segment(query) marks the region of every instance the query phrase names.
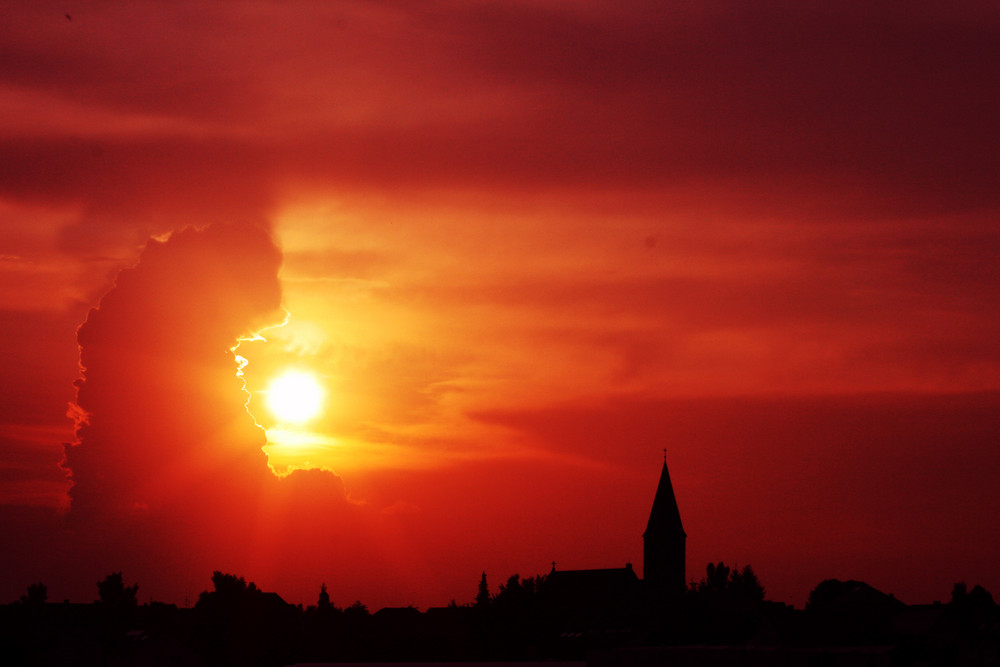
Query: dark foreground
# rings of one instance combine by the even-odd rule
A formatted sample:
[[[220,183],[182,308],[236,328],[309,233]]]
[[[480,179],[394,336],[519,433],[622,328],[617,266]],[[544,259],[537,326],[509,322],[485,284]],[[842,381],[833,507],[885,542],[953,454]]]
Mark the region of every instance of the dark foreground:
[[[277,594],[263,592],[237,578],[217,573],[216,591],[203,593],[194,609],[159,603],[136,605],[133,588],[117,586],[93,604],[48,603],[36,592],[0,609],[0,665],[206,665],[377,664],[408,663],[461,665],[516,662],[526,667],[545,661],[547,667],[606,667],[800,665],[844,666],[853,665],[1000,665],[1000,612],[989,593],[977,587],[970,592],[957,586],[949,603],[909,606],[860,582],[827,581],[816,588],[805,611],[730,590],[691,592],[670,600],[639,591],[627,596],[559,593],[535,581],[530,587],[511,578],[498,596],[484,596],[474,604],[431,609],[387,608],[371,614],[360,602],[341,610],[330,603],[324,587],[318,604],[307,608],[286,604]]]

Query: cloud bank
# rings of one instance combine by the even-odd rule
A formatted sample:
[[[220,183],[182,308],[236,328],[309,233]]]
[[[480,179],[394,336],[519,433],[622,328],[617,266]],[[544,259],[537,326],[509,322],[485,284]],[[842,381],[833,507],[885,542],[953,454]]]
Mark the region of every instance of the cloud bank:
[[[265,434],[245,408],[249,395],[244,389],[233,350],[239,339],[282,320],[281,290],[277,275],[282,255],[266,230],[252,225],[214,225],[202,230],[187,228],[162,241],[151,239],[136,266],[125,270],[78,331],[82,376],[76,383],[76,443],[66,444],[64,466],[71,478],[69,523],[79,547],[96,563],[125,562],[133,566],[154,554],[172,566],[163,573],[182,578],[211,571],[213,562],[240,563],[241,554],[263,558],[276,529],[282,531],[285,549],[302,552],[310,526],[327,528],[347,506],[339,478],[326,471],[300,471],[280,480],[271,473],[263,450]]]

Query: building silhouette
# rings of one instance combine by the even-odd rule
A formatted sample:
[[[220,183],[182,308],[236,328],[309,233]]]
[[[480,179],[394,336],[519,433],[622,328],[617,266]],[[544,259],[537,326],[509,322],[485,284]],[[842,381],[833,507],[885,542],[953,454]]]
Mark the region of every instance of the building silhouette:
[[[550,600],[557,600],[561,608],[581,610],[627,608],[634,608],[640,599],[654,599],[667,600],[679,598],[686,589],[686,538],[665,457],[644,535],[644,554],[643,579],[639,580],[630,562],[624,568],[613,568],[578,570],[557,570],[555,563],[546,579],[545,586]]]
[[[644,542],[644,567],[643,574],[646,585],[662,596],[682,595],[686,587],[685,559],[686,555],[686,538],[669,473],[665,455],[659,482],[643,538]]]

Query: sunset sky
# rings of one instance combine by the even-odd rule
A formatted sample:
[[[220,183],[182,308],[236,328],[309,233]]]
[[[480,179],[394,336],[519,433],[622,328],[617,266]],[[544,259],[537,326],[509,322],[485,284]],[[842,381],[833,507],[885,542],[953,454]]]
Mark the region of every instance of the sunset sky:
[[[753,566],[772,599],[800,605],[822,578],[860,579],[909,603],[946,599],[957,580],[1000,594],[1000,308],[1000,7],[994,2],[284,2],[68,2],[0,4],[0,604],[18,598],[34,580],[47,583],[50,600],[90,601],[103,575],[121,569],[143,599],[193,603],[215,569],[237,573],[292,602],[312,604],[325,581],[335,604],[434,606],[472,601],[482,570],[494,588],[510,574],[642,564],[642,536],[665,450],[688,538],[688,579],[700,578],[709,560]],[[291,370],[311,378],[322,393],[318,414],[301,422],[268,407],[275,379]]]

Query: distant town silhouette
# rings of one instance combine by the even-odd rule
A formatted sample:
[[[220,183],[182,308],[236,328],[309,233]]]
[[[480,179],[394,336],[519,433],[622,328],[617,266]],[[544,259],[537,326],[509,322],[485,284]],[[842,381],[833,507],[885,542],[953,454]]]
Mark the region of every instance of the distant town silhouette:
[[[360,601],[337,607],[326,583],[320,584],[315,605],[288,605],[277,593],[264,591],[238,574],[214,571],[211,590],[202,592],[192,609],[156,602],[138,604],[138,584],[127,584],[123,572],[113,572],[97,583],[98,599],[94,603],[51,602],[44,582],[31,583],[21,599],[0,608],[0,662],[6,665],[277,665],[324,662],[571,662],[592,665],[1000,665],[1000,609],[984,587],[955,583],[949,602],[909,606],[861,581],[828,579],[815,585],[803,610],[766,599],[765,589],[752,567],[709,562],[699,581],[686,579],[686,537],[665,458],[644,534],[643,579],[639,578],[630,562],[619,568],[562,571],[555,562],[548,573],[531,576],[509,575],[493,594],[486,571],[470,587],[470,601],[420,611],[414,607],[383,608],[373,613]]]

